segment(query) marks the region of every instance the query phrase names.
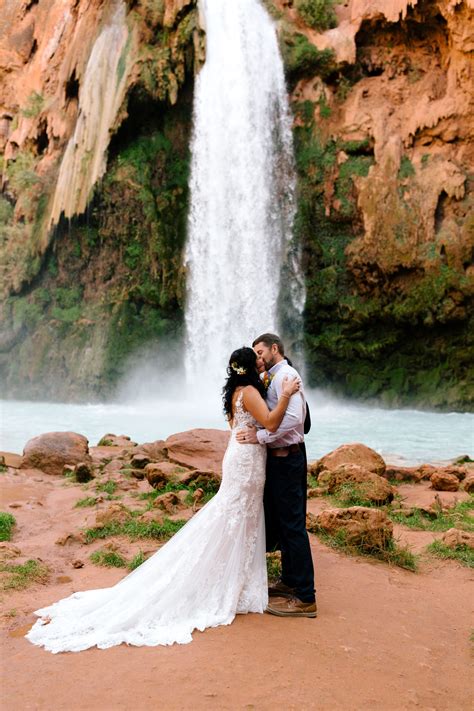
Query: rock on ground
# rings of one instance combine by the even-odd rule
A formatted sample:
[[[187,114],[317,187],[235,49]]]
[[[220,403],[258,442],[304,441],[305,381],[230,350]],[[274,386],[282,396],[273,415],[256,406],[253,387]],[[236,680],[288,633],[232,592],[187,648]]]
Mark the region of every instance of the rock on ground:
[[[29,440],[24,447],[21,469],[36,468],[48,474],[63,475],[64,466],[90,462],[90,458],[87,438],[82,435],[72,432],[52,432],[43,434]]]
[[[345,543],[370,550],[375,549],[386,549],[393,537],[393,525],[384,512],[373,508],[357,506],[343,509],[331,509],[323,511],[315,517],[309,514],[308,529],[312,532],[322,531],[327,534],[333,536],[339,535],[343,532]]]
[[[386,466],[382,457],[375,451],[363,444],[356,443],[341,446],[321,458],[313,469],[315,476],[327,471],[332,472],[342,465],[354,464],[364,469],[369,472],[382,476],[385,472]]]

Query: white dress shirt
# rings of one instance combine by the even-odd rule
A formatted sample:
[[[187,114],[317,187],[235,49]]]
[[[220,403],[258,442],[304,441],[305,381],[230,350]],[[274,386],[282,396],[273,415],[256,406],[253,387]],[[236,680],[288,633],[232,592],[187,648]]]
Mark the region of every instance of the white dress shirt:
[[[304,441],[304,423],[306,415],[306,402],[303,389],[291,396],[284,416],[276,432],[272,433],[264,429],[258,430],[256,435],[260,444],[266,444],[271,448],[278,448],[300,443]],[[276,364],[268,371],[271,381],[267,391],[266,401],[269,409],[274,410],[282,393],[282,383],[285,376],[299,376],[298,372],[284,359]]]

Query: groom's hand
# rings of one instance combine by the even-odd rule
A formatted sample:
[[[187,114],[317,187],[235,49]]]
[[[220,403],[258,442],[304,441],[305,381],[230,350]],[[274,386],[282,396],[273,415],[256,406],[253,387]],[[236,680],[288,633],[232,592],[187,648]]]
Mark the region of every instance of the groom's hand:
[[[257,435],[256,437],[257,430],[255,427],[251,427],[244,430],[241,430],[236,433],[236,438],[239,443],[246,444],[257,444],[258,442]]]

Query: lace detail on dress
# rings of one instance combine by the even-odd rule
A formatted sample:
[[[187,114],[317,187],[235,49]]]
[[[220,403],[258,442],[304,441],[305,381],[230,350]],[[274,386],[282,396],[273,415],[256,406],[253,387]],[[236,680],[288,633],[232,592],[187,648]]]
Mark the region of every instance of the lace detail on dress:
[[[124,643],[139,646],[165,645],[191,642],[193,630],[231,623],[237,613],[263,612],[268,603],[263,505],[266,452],[265,446],[239,444],[235,438],[237,429],[255,424],[255,420],[243,407],[241,391],[237,399],[231,437],[224,457],[222,483],[216,496],[205,506],[165,545],[139,567],[113,587],[77,593],[50,606],[36,611],[37,616],[51,620],[38,620],[26,636],[31,642],[52,652],[79,651],[94,646],[105,648]]]

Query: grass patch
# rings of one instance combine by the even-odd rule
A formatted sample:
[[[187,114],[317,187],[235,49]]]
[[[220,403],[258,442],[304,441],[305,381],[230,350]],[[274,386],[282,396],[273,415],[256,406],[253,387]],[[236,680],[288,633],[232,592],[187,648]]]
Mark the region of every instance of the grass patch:
[[[372,507],[376,506],[375,502],[370,500],[364,496],[364,489],[363,485],[357,486],[359,485],[349,482],[348,482],[338,487],[337,492],[330,497],[336,506],[347,507],[357,506]]]
[[[75,508],[82,507],[88,507],[93,506],[97,504],[97,498],[95,497],[87,497],[85,498],[77,501],[74,506]]]
[[[98,448],[100,446],[114,446],[114,442],[111,440],[105,437],[102,437],[97,444]]]
[[[48,567],[36,560],[31,559],[22,564],[10,564],[4,563],[0,564],[0,572],[9,574],[0,583],[1,589],[6,590],[17,590],[24,589],[35,583],[45,583],[49,574]]]
[[[153,521],[149,522],[140,521],[133,518],[122,524],[114,522],[100,528],[93,528],[85,530],[86,543],[90,543],[95,540],[109,538],[107,537],[122,535],[134,540],[146,538],[163,541],[169,540],[185,523],[185,521],[173,521],[166,519],[161,523]]]
[[[388,510],[387,513],[393,522],[398,523],[419,530],[434,531],[445,531],[453,527],[463,530],[474,532],[474,518],[471,512],[474,512],[474,498],[472,495],[470,500],[462,502],[447,511],[439,510],[431,517],[419,509],[413,509],[411,512],[407,511],[407,515],[400,513],[394,513]]]
[[[435,541],[426,547],[427,552],[431,553],[442,559],[450,559],[455,560],[467,567],[474,567],[474,550],[470,548],[465,544],[460,544],[453,548],[447,546],[440,541]]]
[[[266,556],[267,574],[269,583],[275,583],[280,580],[281,576],[281,558],[279,552],[275,552],[271,553],[267,553]]]
[[[131,571],[132,571],[139,567],[146,559],[145,554],[141,551],[139,551],[132,559],[128,564],[127,568]]]
[[[16,524],[16,520],[12,514],[5,512],[0,512],[0,541],[8,541],[11,539],[13,528]]]
[[[393,539],[389,539],[384,547],[379,547],[351,544],[347,542],[345,530],[340,530],[333,536],[321,531],[317,533],[318,537],[327,545],[333,548],[341,551],[349,555],[361,555],[374,558],[382,561],[414,572],[417,568],[417,557],[406,548],[399,547]]]
[[[103,492],[112,495],[116,492],[117,488],[117,484],[116,482],[112,480],[108,480],[108,481],[98,484],[94,487],[97,492]]]
[[[201,483],[198,482],[185,486],[181,484],[172,482],[169,482],[161,488],[139,494],[137,498],[148,502],[148,509],[152,508],[155,500],[163,494],[170,492],[176,493],[180,491],[186,491],[188,492],[185,503],[190,506],[194,503],[193,494],[199,488],[203,489],[204,494],[198,503],[204,504],[211,500],[214,497],[218,490],[218,485],[211,482]]]
[[[113,551],[98,550],[91,554],[90,558],[91,562],[97,565],[105,567],[114,567],[121,568],[127,566],[127,561],[119,554]]]

